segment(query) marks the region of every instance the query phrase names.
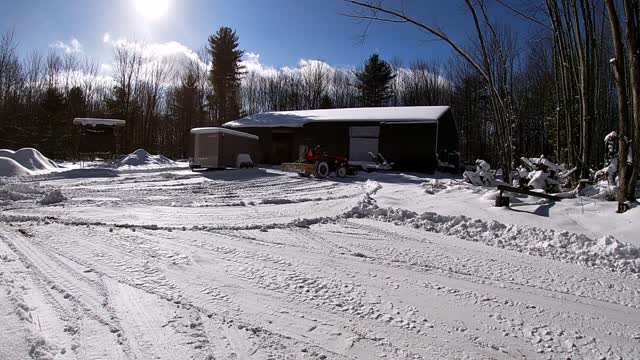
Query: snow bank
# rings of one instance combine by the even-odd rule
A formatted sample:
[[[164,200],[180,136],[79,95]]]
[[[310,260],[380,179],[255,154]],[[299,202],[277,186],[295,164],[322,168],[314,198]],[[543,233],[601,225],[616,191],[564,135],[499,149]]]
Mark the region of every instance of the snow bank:
[[[14,153],[11,158],[26,168],[33,171],[42,170],[49,170],[59,168],[57,164],[43,155],[37,150],[32,148],[22,148]]]
[[[420,185],[424,190],[424,192],[433,195],[440,192],[444,193],[459,192],[461,191],[468,192],[478,193],[486,191],[488,188],[486,187],[473,185],[466,182],[462,180],[454,179],[428,179]]]
[[[452,236],[465,240],[477,242],[538,256],[545,257],[602,268],[613,271],[620,272],[640,273],[640,249],[632,244],[620,242],[611,236],[607,236],[599,239],[592,239],[583,234],[578,234],[562,231],[517,225],[509,225],[494,221],[474,220],[462,215],[450,216],[429,212],[419,214],[409,210],[394,208],[380,208],[368,194],[359,204],[343,215],[346,218],[368,218],[423,230]]]
[[[608,200],[617,198],[618,187],[614,185],[609,185],[607,181],[603,181],[593,185],[586,186],[582,191],[578,192],[580,196],[589,197],[595,199]]]
[[[117,167],[132,166],[162,165],[169,165],[176,163],[172,160],[167,158],[162,155],[153,155],[149,153],[143,149],[138,149],[124,158],[117,162]]]
[[[11,158],[5,157],[0,157],[0,177],[4,177],[23,176],[32,175],[32,172]]]
[[[7,149],[0,149],[0,157],[6,157],[11,158],[12,156],[15,152],[13,150]]]
[[[45,196],[39,203],[43,205],[49,205],[56,204],[62,202],[66,200],[66,198],[62,193],[61,191],[56,189],[46,194]]]
[[[38,196],[44,193],[40,188],[34,187],[21,183],[0,183],[0,205],[2,205],[2,202],[10,202],[30,199],[34,199]]]

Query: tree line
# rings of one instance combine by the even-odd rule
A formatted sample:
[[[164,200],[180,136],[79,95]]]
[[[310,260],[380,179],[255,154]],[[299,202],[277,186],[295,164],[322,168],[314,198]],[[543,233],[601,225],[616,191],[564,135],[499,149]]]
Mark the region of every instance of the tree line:
[[[127,120],[127,125],[120,130],[120,148],[123,153],[140,147],[179,158],[188,156],[190,128],[204,126],[219,126],[226,122],[259,112],[373,106],[428,105],[447,105],[453,92],[452,84],[446,79],[442,64],[421,61],[404,68],[398,59],[388,62],[374,54],[358,69],[336,69],[321,61],[312,60],[297,68],[272,69],[268,71],[246,70],[236,31],[223,26],[207,40],[209,44],[194,57],[188,57],[178,62],[146,54],[144,44],[126,43],[114,46],[110,79],[100,74],[100,64],[66,53],[50,52],[45,55],[36,51],[23,58],[18,57],[18,47],[12,32],[5,32],[0,39],[0,148],[35,147],[52,158],[73,158],[76,153],[79,129],[71,124],[74,117],[118,118]]]

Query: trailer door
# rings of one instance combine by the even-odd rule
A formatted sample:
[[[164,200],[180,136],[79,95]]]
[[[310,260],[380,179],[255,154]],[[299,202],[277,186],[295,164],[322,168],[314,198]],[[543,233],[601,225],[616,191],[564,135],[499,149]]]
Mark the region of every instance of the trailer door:
[[[205,134],[201,135],[197,142],[198,153],[198,157],[200,161],[201,166],[205,168],[217,168],[219,165],[219,134],[215,133],[211,134]]]
[[[370,152],[376,154],[379,150],[379,138],[380,130],[379,126],[355,126],[350,128],[350,137],[349,160],[352,161],[363,161],[368,162],[372,161],[368,154]]]

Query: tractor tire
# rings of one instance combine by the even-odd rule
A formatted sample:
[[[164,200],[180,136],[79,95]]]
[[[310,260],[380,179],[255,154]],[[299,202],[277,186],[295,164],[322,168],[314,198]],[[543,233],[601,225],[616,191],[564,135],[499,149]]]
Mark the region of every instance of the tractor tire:
[[[325,161],[321,161],[316,163],[315,173],[314,175],[318,178],[325,178],[329,175],[330,171],[329,164]]]
[[[346,177],[347,173],[347,170],[345,166],[341,166],[336,169],[336,176],[340,178],[342,178]]]

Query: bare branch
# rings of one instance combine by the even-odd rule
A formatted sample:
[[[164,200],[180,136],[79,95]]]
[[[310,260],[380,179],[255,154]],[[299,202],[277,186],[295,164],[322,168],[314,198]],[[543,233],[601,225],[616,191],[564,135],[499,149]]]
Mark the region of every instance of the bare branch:
[[[398,23],[405,23],[409,22],[406,20],[396,19],[384,18],[373,16],[353,15],[339,12],[338,14],[342,16],[359,19],[363,19],[379,21],[385,22]]]
[[[494,0],[498,3],[511,11],[517,15],[518,15],[535,23],[542,26],[547,29],[553,32],[553,28],[547,24],[531,16],[530,16],[523,12],[505,3],[504,1],[500,0]]]
[[[410,18],[398,11],[388,9],[357,0],[344,0],[350,3],[373,10],[390,15],[399,19],[404,20],[404,22],[413,24],[423,29],[445,41],[447,43],[460,55],[468,61],[481,75],[487,82],[491,83],[490,78],[482,66],[477,63],[470,55],[455,43],[444,33],[432,27],[418,21],[414,19]],[[371,16],[367,19],[374,20]]]

